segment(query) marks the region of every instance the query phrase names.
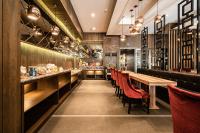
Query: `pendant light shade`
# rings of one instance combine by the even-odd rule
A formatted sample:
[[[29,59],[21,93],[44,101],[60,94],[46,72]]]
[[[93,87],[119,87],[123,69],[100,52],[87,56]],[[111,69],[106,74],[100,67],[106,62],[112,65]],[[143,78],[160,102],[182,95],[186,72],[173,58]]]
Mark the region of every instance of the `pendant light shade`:
[[[123,15],[122,22],[122,35],[121,33],[120,39],[122,42],[126,40],[126,37],[123,32],[123,28],[124,22],[123,24],[124,18],[124,17]]]
[[[162,16],[158,14],[158,4],[159,0],[157,0],[157,14],[154,19],[155,23],[159,23],[161,20]]]
[[[123,43],[126,39],[126,36],[125,35],[121,35],[120,38],[120,39]]]
[[[53,26],[52,25],[51,30],[52,35],[56,35],[55,36],[59,35],[60,30],[57,26]]]
[[[140,8],[142,7],[142,3],[141,5],[139,4],[143,2],[141,1],[143,0],[139,0],[138,2],[138,6],[136,5],[135,4],[135,8],[138,8],[138,15],[136,16],[138,16],[135,21],[135,25],[138,27],[142,27],[143,23],[144,23],[144,19],[143,16],[139,16],[140,14]]]
[[[39,29],[41,28],[37,28],[35,25],[33,28],[33,32],[35,36],[41,36],[42,34],[41,30]]]
[[[161,20],[162,16],[158,15],[156,15],[154,19],[155,23],[159,23]]]
[[[52,44],[54,44],[56,42],[52,36],[49,38],[49,39]]]
[[[26,14],[27,12],[27,17],[32,20],[36,21],[41,17],[41,13],[39,9],[35,6],[34,5],[30,5],[30,7],[29,5],[27,10]]]
[[[65,36],[63,37],[63,41],[65,44],[69,43],[70,40],[69,37]]]

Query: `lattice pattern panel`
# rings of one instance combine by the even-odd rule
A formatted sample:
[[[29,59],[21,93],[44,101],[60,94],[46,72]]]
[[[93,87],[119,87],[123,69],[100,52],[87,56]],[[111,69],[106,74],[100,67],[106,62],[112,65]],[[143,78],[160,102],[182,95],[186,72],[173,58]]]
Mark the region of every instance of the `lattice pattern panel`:
[[[182,70],[191,70],[193,67],[193,62],[192,64],[193,56],[193,40],[192,31],[190,27],[192,27],[194,24],[194,0],[182,0],[178,5],[178,14],[179,36],[181,37],[180,40],[181,40],[180,47],[181,56],[180,58],[181,62],[181,66]]]
[[[141,32],[141,66],[142,68],[146,68],[147,70],[148,66],[148,27],[144,27],[144,28]]]
[[[167,49],[165,45],[165,15],[163,15],[160,22],[156,23],[155,21],[154,24],[154,43],[155,55],[155,59],[154,68],[156,69],[165,70],[167,69],[168,61]]]

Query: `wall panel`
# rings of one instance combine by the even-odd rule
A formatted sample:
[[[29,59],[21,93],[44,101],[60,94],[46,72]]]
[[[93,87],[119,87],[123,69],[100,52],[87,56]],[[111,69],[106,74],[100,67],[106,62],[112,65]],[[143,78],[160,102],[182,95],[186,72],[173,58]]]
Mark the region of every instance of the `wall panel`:
[[[3,1],[3,5],[1,9],[2,11],[3,9],[2,23],[1,25],[3,30],[2,31],[2,42],[3,40],[2,46],[3,50],[1,54],[3,55],[2,62],[3,69],[2,73],[3,81],[3,87],[0,89],[3,89],[3,110],[3,122],[2,127],[3,133],[18,133],[22,132],[22,93],[20,87],[20,75],[19,71],[20,57],[20,50],[19,43],[20,33],[19,29],[20,25],[20,0],[1,0]]]
[[[43,64],[52,63],[58,65],[56,66],[61,66],[66,69],[73,68],[74,63],[74,59],[73,58],[63,54],[50,50],[42,48],[28,44],[21,44],[21,65],[22,65],[28,68],[28,66],[35,66],[39,64]]]
[[[3,66],[1,65],[3,64],[2,61],[2,52],[3,54],[2,47],[2,0],[0,0],[0,21],[1,19],[0,24],[0,133],[4,132],[2,130],[2,123],[3,121],[2,116],[3,112],[2,108],[3,96],[2,92],[3,88],[2,79],[3,78],[2,71]]]

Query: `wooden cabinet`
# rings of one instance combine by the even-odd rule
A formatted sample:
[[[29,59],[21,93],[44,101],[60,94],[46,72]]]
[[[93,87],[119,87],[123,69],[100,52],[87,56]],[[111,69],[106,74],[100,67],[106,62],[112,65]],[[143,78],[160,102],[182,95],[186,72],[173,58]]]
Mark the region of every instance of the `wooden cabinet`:
[[[71,71],[65,71],[63,72],[36,77],[23,80],[21,80],[21,88],[24,95],[23,96],[23,103],[24,116],[23,114],[24,120],[24,132],[34,132],[38,130],[41,125],[45,122],[56,109],[65,99],[69,94],[71,90]]]

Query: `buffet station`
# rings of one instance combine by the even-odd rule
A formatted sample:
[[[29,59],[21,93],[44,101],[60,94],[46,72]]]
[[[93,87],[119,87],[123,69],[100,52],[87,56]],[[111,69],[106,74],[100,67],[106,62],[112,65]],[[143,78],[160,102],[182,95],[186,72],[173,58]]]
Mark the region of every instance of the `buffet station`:
[[[94,80],[99,79],[105,79],[105,70],[104,66],[86,66],[88,67],[83,67],[82,70],[83,78],[86,79],[96,79]]]
[[[67,97],[72,91],[75,86],[80,82],[80,78],[81,70],[76,69],[74,70],[65,70],[61,67],[57,67],[56,65],[52,64],[48,64],[46,65],[30,66],[27,71],[26,67],[22,66],[21,67],[21,88],[24,95],[23,96],[24,101],[23,99],[24,121],[24,131],[27,132],[35,132],[50,116]]]

